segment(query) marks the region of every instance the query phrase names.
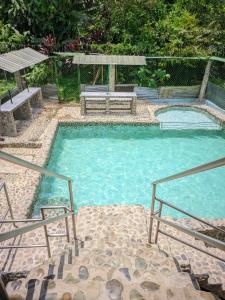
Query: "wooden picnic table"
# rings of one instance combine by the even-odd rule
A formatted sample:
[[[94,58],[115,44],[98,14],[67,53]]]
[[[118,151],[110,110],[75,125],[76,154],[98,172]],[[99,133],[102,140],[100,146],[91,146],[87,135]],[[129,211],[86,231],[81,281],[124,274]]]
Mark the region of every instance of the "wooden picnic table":
[[[81,106],[81,114],[84,115],[87,113],[87,110],[95,109],[95,104],[101,104],[103,109],[106,113],[110,113],[111,111],[122,110],[127,110],[131,112],[129,113],[135,114],[136,112],[136,104],[137,96],[135,92],[87,92],[83,91],[85,92],[81,92],[80,96]],[[88,108],[88,104],[92,104],[92,108]]]
[[[0,106],[0,134],[10,136],[17,136],[16,119],[21,120],[29,120],[32,116],[32,107],[37,107],[41,108],[43,106],[43,102],[41,88],[31,87],[31,88],[24,90],[13,97],[9,100]]]

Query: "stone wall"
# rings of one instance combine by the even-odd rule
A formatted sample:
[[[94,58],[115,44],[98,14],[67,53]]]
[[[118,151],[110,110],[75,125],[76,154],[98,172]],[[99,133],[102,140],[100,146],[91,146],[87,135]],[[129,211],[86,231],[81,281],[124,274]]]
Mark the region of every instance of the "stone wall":
[[[171,86],[161,87],[160,89],[160,93],[159,98],[198,98],[200,90],[200,85],[196,85],[194,86]]]
[[[46,99],[58,99],[57,90],[57,86],[54,84],[48,84],[44,86],[42,86],[42,90],[43,98]]]
[[[225,109],[225,88],[218,86],[215,84],[211,82],[208,82],[208,84],[206,92],[206,96],[205,98],[209,99],[209,100],[217,105],[223,109]]]

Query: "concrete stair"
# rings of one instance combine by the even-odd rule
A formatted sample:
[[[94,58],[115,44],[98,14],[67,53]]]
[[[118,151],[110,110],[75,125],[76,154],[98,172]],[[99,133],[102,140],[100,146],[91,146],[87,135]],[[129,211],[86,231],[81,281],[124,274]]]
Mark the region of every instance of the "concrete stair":
[[[47,299],[62,300],[108,299],[110,300],[129,299],[133,300],[138,299],[197,299],[219,299],[211,294],[203,291],[197,290],[189,274],[184,272],[180,272],[173,258],[168,256],[156,247],[140,246],[136,248],[122,248],[118,247],[110,248],[107,246],[101,249],[87,247],[76,243],[72,245],[59,257],[54,257],[43,264],[31,270],[27,278],[9,283],[7,289],[11,299],[42,300]]]

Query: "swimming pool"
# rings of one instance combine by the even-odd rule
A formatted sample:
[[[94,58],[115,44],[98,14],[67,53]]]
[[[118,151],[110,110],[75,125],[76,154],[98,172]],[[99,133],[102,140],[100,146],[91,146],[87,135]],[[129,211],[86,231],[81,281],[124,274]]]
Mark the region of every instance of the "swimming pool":
[[[159,109],[156,113],[156,118],[160,121],[162,129],[178,129],[182,130],[187,129],[197,129],[216,130],[220,129],[220,122],[208,113],[203,110],[195,108],[178,106],[172,107]]]
[[[74,196],[77,207],[88,205],[137,204],[149,207],[151,199],[151,182],[155,180],[222,157],[225,153],[225,131],[194,130],[186,131],[162,130],[157,126],[131,125],[84,125],[64,126],[60,124],[48,163],[48,169],[74,178],[73,184]],[[159,186],[157,195],[166,200],[201,217],[216,218],[224,217],[225,205],[225,168],[220,168],[160,185]],[[40,205],[55,204],[66,202],[68,198],[67,182],[50,177],[43,177],[34,210],[35,214]],[[164,214],[178,216],[174,211],[168,210]]]

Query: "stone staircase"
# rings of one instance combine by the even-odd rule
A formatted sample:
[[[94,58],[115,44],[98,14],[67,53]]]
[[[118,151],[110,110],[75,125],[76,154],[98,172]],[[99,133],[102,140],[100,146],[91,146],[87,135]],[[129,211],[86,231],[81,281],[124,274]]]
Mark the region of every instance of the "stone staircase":
[[[53,257],[31,270],[26,279],[19,279],[8,284],[7,289],[11,300],[54,300],[104,300],[123,300],[127,299],[134,300],[152,299],[156,300],[165,299],[208,299],[219,299],[212,294],[204,291],[200,291],[197,282],[193,280],[189,273],[181,271],[176,260],[165,252],[160,250],[157,245],[146,245],[147,233],[147,226],[144,208],[140,206],[107,206],[105,207],[84,207],[79,209],[77,226],[77,230],[80,235],[77,241],[67,244],[61,255]]]

